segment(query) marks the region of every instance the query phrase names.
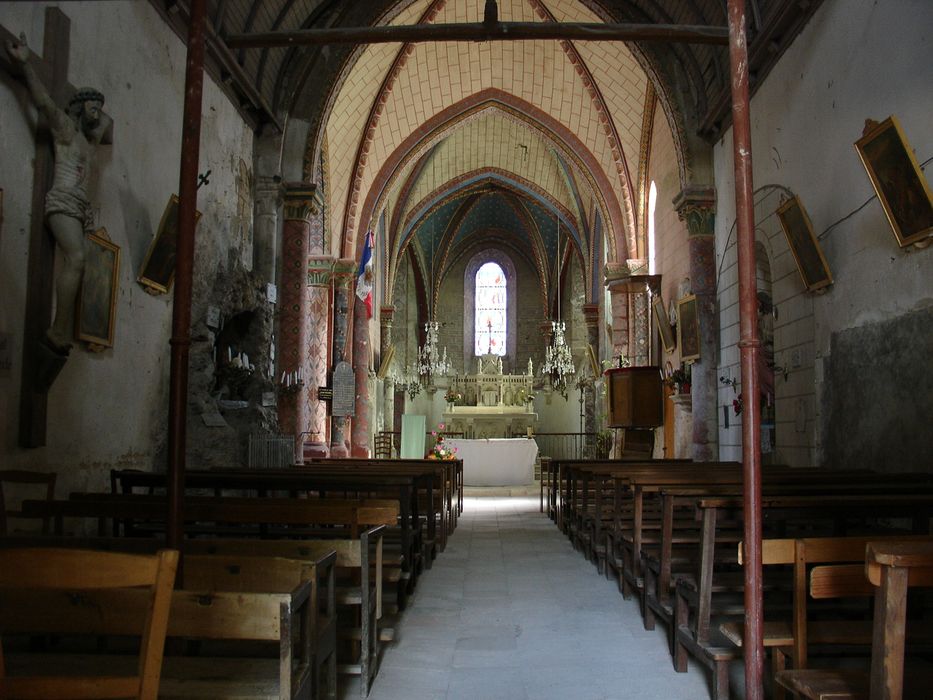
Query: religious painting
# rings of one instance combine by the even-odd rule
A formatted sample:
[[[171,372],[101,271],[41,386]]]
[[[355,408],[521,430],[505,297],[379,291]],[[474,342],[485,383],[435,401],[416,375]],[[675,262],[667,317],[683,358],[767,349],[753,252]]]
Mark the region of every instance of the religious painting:
[[[75,335],[77,340],[88,343],[93,351],[113,346],[115,323],[115,309],[119,278],[120,248],[109,239],[105,229],[101,228],[91,234],[87,238],[85,267],[78,299],[75,319]]]
[[[700,360],[700,334],[698,314],[698,306],[696,296],[691,294],[678,300],[678,324],[677,341],[681,351],[681,361]]]
[[[652,304],[658,327],[659,334],[663,347],[664,351],[669,353],[673,351],[676,345],[673,327],[670,321],[665,307],[661,295],[655,295]]]
[[[797,195],[780,204],[776,212],[787,239],[788,245],[793,255],[804,285],[810,291],[816,291],[832,284],[833,280],[829,267],[814,232],[809,217]]]
[[[138,281],[150,294],[160,294],[169,292],[174,278],[178,231],[179,200],[177,195],[172,195],[165,209],[156,235],[150,246],[145,258],[138,277]],[[195,226],[201,215],[200,212],[195,212]]]
[[[866,122],[867,133],[854,144],[880,201],[886,216],[900,246],[905,247],[924,240],[933,233],[933,194],[896,117],[892,115],[880,123]]]

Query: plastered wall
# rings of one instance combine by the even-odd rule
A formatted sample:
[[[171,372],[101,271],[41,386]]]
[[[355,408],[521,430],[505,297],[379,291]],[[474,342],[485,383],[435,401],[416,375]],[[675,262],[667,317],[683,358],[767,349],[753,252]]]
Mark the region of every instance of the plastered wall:
[[[799,195],[811,219],[836,283],[818,297],[804,291],[780,236],[764,233],[772,246],[773,265],[783,290],[775,289],[779,312],[776,329],[776,364],[790,367],[787,392],[796,398],[783,409],[778,403],[777,452],[787,464],[837,463],[824,436],[829,423],[855,425],[863,408],[859,400],[827,404],[829,377],[877,386],[882,395],[876,396],[910,429],[929,436],[929,411],[924,415],[895,400],[896,386],[875,377],[892,359],[880,351],[884,344],[865,345],[867,363],[834,356],[834,338],[880,324],[919,347],[933,347],[930,328],[912,322],[910,314],[933,306],[933,250],[899,249],[852,144],[861,136],[865,118],[879,120],[897,114],[920,163],[933,156],[933,91],[931,85],[933,6],[924,0],[904,0],[899,2],[824,3],[751,100],[754,186],[777,185]],[[738,360],[736,316],[730,309],[737,295],[727,242],[735,217],[731,129],[714,149],[717,193],[717,264],[726,270],[719,284],[722,332],[722,369],[734,367]],[[865,428],[847,436],[854,445],[870,445],[889,440],[882,423],[857,423]],[[740,456],[738,434],[720,429],[721,459]],[[803,426],[808,445],[781,428],[781,422]],[[783,328],[786,353],[777,348],[778,334]],[[929,367],[922,365],[910,370],[929,376]],[[890,464],[847,464],[851,466],[894,467]],[[913,461],[928,459],[923,453],[914,453]],[[756,211],[756,220],[770,213]],[[827,415],[830,408],[844,415]]]
[[[104,226],[121,253],[114,348],[92,354],[77,344],[49,394],[48,441],[44,448],[22,449],[17,446],[21,362],[33,162],[35,113],[21,84],[0,68],[0,186],[4,191],[3,223],[0,232],[0,332],[11,338],[11,367],[0,374],[0,459],[6,467],[56,470],[59,474],[59,492],[104,488],[110,467],[165,468],[160,462],[166,436],[170,329],[172,294],[150,297],[135,280],[167,201],[178,190],[185,55],[185,46],[164,24],[149,3],[57,3],[71,21],[69,81],[75,86],[96,85],[106,96],[105,110],[114,120],[114,145],[99,147],[90,194],[98,226]],[[244,265],[242,247],[251,244],[238,216],[235,178],[242,161],[251,168],[253,134],[209,77],[205,77],[199,172],[211,171],[210,182],[199,191],[198,208],[202,215],[197,229],[194,322],[201,322],[216,277],[234,265]],[[0,24],[15,35],[24,31],[33,50],[41,52],[45,7],[51,3],[4,3],[0,3]]]

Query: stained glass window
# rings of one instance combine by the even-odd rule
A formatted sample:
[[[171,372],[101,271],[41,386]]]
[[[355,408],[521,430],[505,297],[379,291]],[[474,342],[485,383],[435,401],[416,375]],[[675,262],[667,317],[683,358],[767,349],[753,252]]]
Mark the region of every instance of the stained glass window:
[[[506,351],[507,323],[506,325],[507,296],[506,278],[503,269],[495,262],[487,262],[477,270],[475,281],[475,313],[474,346],[476,355],[492,354],[505,355]]]

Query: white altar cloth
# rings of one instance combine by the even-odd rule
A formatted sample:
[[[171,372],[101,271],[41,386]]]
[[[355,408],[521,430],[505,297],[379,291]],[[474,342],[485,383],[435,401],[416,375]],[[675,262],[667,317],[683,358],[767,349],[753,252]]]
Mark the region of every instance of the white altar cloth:
[[[472,486],[527,485],[534,481],[534,465],[538,450],[536,442],[532,439],[523,438],[501,439],[462,439],[446,438],[444,442],[457,449],[456,457],[463,459],[464,485]]]

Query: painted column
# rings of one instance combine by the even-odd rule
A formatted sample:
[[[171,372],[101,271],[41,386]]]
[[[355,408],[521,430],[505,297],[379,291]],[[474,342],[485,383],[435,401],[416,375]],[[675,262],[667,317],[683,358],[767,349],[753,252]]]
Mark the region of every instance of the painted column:
[[[647,286],[642,283],[630,287],[629,312],[630,359],[633,366],[645,366],[650,364],[650,321]],[[626,264],[629,275],[641,277],[648,275],[648,263],[646,259],[627,259]]]
[[[597,361],[600,357],[599,338],[599,304],[583,304],[583,312],[587,334],[587,342],[593,349]],[[593,385],[589,387],[584,405],[584,425],[586,433],[595,433],[597,429],[596,422],[596,389],[595,382],[600,379],[599,369],[596,369],[597,374],[593,378]],[[588,354],[584,362],[584,367],[588,366],[589,360]],[[588,374],[591,370],[586,370]]]
[[[687,224],[690,255],[690,276],[692,293],[696,296],[700,334],[700,358],[691,367],[691,395],[693,423],[693,447],[692,458],[697,461],[710,461],[718,459],[718,386],[717,382],[718,328],[716,312],[715,225],[715,189],[706,187],[690,187],[679,193],[673,202],[679,217]]]
[[[353,365],[356,389],[355,400],[355,415],[351,425],[351,453],[352,457],[367,458],[371,457],[371,438],[372,398],[370,394],[371,355],[370,321],[365,304],[354,292],[350,298],[354,305],[353,322]]]
[[[259,177],[256,184],[254,218],[254,271],[263,283],[276,283],[275,271],[277,253],[279,218],[279,210],[282,205],[284,189],[278,178],[268,177]]]
[[[335,369],[337,364],[342,361],[350,361],[352,352],[348,344],[349,305],[352,285],[356,270],[356,262],[349,258],[335,260],[334,269],[333,347],[331,370]],[[331,416],[331,456],[338,458],[349,456],[347,425],[347,418],[342,416]]]
[[[621,355],[629,357],[631,353],[629,337],[629,293],[621,286],[612,282],[625,275],[627,268],[623,263],[615,262],[610,262],[606,264],[604,273],[607,287],[610,293],[612,328],[612,356],[617,358]]]
[[[380,356],[384,362],[392,343],[392,332],[393,318],[395,310],[395,306],[381,306],[380,311]],[[384,404],[383,429],[388,432],[394,432],[394,399],[395,385],[393,376],[390,371],[385,377],[383,386],[384,398]]]
[[[318,387],[326,387],[328,382],[327,373],[329,353],[329,329],[332,274],[335,260],[333,256],[312,255],[308,257],[307,270],[307,278],[309,293],[307,352],[308,373],[307,388],[307,398],[309,402],[310,434],[304,446],[304,455],[308,458],[320,458],[328,456],[329,452],[327,445],[327,404],[317,398]],[[311,242],[312,251],[316,247],[314,231],[312,229]]]
[[[293,378],[290,386],[295,387],[295,380],[299,375],[305,386],[308,381],[308,367],[306,361],[306,352],[308,332],[308,287],[306,273],[306,263],[309,253],[309,225],[311,218],[317,211],[314,201],[315,187],[308,183],[292,183],[286,186],[284,202],[283,249],[277,310],[279,315],[278,350],[279,395],[278,399],[279,421],[282,432],[295,435],[295,462],[303,461],[303,441],[310,428],[307,397],[300,385],[296,388],[283,387],[282,374]]]

